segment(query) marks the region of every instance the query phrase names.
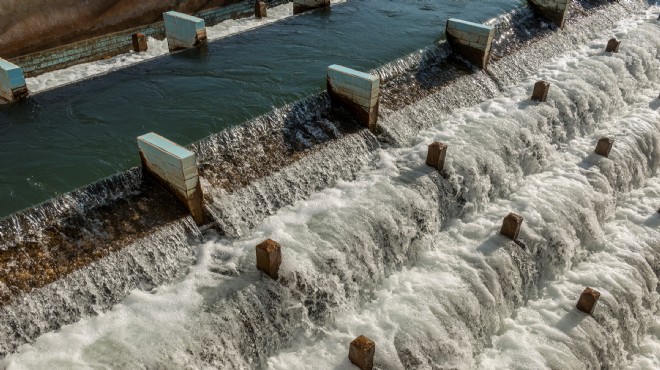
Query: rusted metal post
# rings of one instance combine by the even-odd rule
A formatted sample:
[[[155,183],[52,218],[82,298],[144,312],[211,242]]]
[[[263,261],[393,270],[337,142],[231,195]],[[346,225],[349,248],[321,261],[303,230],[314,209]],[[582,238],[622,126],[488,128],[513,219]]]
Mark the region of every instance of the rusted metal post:
[[[607,158],[609,155],[613,145],[614,141],[614,140],[606,137],[602,137],[598,142],[595,151],[595,153],[602,156]]]
[[[375,350],[375,342],[365,336],[361,335],[355,339],[350,343],[349,352],[349,360],[355,365],[362,370],[369,370],[373,369]]]
[[[535,83],[531,100],[541,102],[546,102],[549,89],[550,85],[550,83],[542,80]]]
[[[589,287],[587,287],[583,292],[580,297],[576,306],[578,310],[587,314],[592,315],[594,309],[600,297],[600,292],[597,291]]]
[[[518,237],[521,227],[523,221],[523,217],[519,215],[514,213],[510,213],[510,214],[506,216],[503,222],[500,233],[505,236],[515,241]]]
[[[620,42],[621,44],[621,41],[616,39],[617,38],[613,38],[608,41],[605,51],[608,52],[614,53],[618,53]]]
[[[148,50],[147,39],[145,35],[140,33],[136,33],[132,35],[132,40],[133,50],[138,53],[142,52],[146,52]]]
[[[255,17],[260,19],[261,18],[266,18],[267,16],[267,4],[263,1],[257,0],[255,3]]]
[[[436,141],[429,145],[426,160],[426,164],[438,170],[438,171],[442,171],[444,166],[446,155],[447,149],[447,145],[443,143]]]
[[[280,244],[270,239],[267,239],[256,246],[256,252],[257,268],[269,276],[277,281],[279,268],[282,260]]]

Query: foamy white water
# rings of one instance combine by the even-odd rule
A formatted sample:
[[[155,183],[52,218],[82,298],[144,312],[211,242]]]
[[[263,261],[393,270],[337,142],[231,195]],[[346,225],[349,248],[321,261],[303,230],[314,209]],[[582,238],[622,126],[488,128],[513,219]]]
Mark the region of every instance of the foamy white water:
[[[657,253],[657,228],[643,224],[652,204],[658,201],[657,179],[660,128],[656,95],[660,87],[657,31],[644,21],[620,35],[627,43],[639,45],[615,55],[589,54],[590,47],[568,58],[559,67],[551,66],[506,94],[446,117],[431,114],[421,117],[430,120],[432,127],[412,137],[412,146],[378,151],[378,159],[367,166],[354,182],[345,182],[298,202],[263,221],[248,237],[236,241],[222,240],[210,233],[200,247],[198,264],[181,280],[148,293],[137,291],[107,312],[42,336],[33,344],[24,346],[1,365],[11,368],[202,368],[205,367],[348,368],[347,345],[359,333],[377,340],[377,364],[383,368],[430,367],[443,363],[460,367],[487,363],[511,364],[518,350],[536,363],[545,359],[532,340],[529,346],[489,350],[491,336],[503,332],[503,344],[510,327],[514,336],[524,323],[511,313],[528,313],[533,318],[547,305],[557,312],[529,329],[550,327],[559,314],[574,301],[581,284],[598,283],[605,294],[613,290],[606,274],[597,271],[597,266],[611,267],[613,278],[619,267],[622,277],[633,276],[622,286],[649,300],[655,299],[650,289],[639,288],[654,279],[637,276],[617,254],[628,253],[618,245],[634,239],[630,247]],[[254,270],[254,245],[269,236],[284,245],[283,280],[272,283]],[[422,164],[429,141],[439,139],[449,143],[446,181]],[[526,250],[496,235],[503,216],[514,210],[526,216],[522,238]],[[541,75],[550,79],[553,84],[549,104],[527,104],[531,85]],[[617,139],[610,160],[591,155],[595,142],[602,134],[614,135]],[[655,359],[653,332],[646,336],[642,329],[639,364]],[[597,272],[593,281],[574,272],[593,262]],[[566,358],[568,367],[581,367],[580,358]],[[420,112],[429,111],[432,99],[419,103]],[[608,360],[615,361],[623,356],[614,350]],[[644,329],[649,323],[627,321]],[[607,236],[616,235],[623,243],[615,243]],[[528,337],[547,342],[544,335]],[[635,206],[643,193],[644,206]]]

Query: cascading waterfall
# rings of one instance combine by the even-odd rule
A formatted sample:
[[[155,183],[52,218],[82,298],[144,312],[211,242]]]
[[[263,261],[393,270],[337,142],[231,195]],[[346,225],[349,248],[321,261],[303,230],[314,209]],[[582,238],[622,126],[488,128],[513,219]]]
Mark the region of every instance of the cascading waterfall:
[[[487,74],[457,72],[459,77],[413,96],[406,106],[383,104],[378,139],[330,112],[325,93],[192,145],[201,165],[206,193],[214,201],[207,207],[218,225],[197,252],[198,263],[186,273],[201,234],[189,218],[172,219],[147,237],[138,236],[133,244],[0,308],[0,352],[9,353],[22,343],[36,341],[2,362],[37,366],[52,363],[50,350],[68,353],[57,365],[109,363],[116,367],[178,368],[189,366],[303,368],[310,363],[330,369],[345,357],[345,343],[364,331],[378,341],[378,365],[387,368],[509,366],[523,359],[533,363],[622,365],[651,327],[656,305],[658,234],[647,226],[644,216],[660,196],[657,180],[660,158],[660,119],[648,101],[660,86],[658,26],[639,17],[621,33],[626,46],[616,55],[585,47],[610,25],[602,21],[630,11],[635,4],[615,4],[578,20],[563,33],[548,33],[528,46],[521,35],[516,53],[502,53]],[[445,53],[441,46],[392,63],[375,72],[388,79],[382,92],[397,95],[398,75],[434,69],[432,61]],[[254,270],[254,245],[269,236],[285,246],[280,281],[271,281]],[[587,327],[570,308],[583,285],[593,282],[603,283],[603,311]],[[519,244],[495,235],[503,216],[511,210],[526,215]],[[423,165],[426,147],[432,139],[450,144],[445,170],[439,174]],[[552,83],[548,104],[527,102],[532,83],[541,77]],[[598,137],[606,135],[616,140],[609,160],[590,154]],[[545,330],[527,334],[533,351],[521,350],[511,339],[532,322]],[[15,235],[37,235],[43,221],[24,215]],[[139,171],[132,172],[137,180],[100,198],[115,199],[125,193],[139,194]],[[546,342],[558,317],[560,329],[578,325],[581,331]],[[105,310],[134,288],[149,290],[178,276],[181,280],[146,293],[134,292],[112,311]],[[631,279],[616,290],[607,288],[607,272]],[[63,211],[41,212],[50,221],[86,202],[74,200]],[[577,55],[556,58],[556,66],[537,67],[558,53],[578,49]],[[548,356],[548,348],[574,349],[564,357]],[[498,29],[502,35],[519,23],[512,22]],[[36,337],[75,321],[57,333]],[[629,204],[646,197],[643,208]],[[526,20],[524,11],[509,18]],[[608,270],[598,271],[599,262],[606,262]],[[243,166],[246,153],[254,159]],[[93,208],[106,204],[96,199]],[[0,284],[0,295],[9,288]]]

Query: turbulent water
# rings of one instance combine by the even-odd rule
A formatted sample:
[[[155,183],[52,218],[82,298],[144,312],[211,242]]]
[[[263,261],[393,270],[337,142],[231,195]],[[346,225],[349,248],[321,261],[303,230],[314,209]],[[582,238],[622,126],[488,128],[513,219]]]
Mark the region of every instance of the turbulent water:
[[[376,368],[660,368],[660,343],[657,321],[660,260],[660,25],[657,6],[647,10],[624,2],[524,47],[493,62],[488,74],[477,72],[465,75],[438,89],[411,90],[409,105],[383,110],[378,137],[367,132],[345,135],[329,121],[322,132],[292,131],[296,143],[322,143],[321,148],[287,167],[236,191],[216,190],[210,210],[218,225],[198,245],[199,230],[187,219],[173,226],[179,238],[126,248],[113,264],[132,258],[150,281],[128,297],[108,311],[104,301],[89,312],[70,312],[79,321],[38,337],[5,314],[0,325],[33,341],[7,357],[0,365],[12,369],[55,368],[220,368],[325,369],[348,368],[347,344],[361,333],[376,341]],[[278,241],[283,247],[283,262],[277,282],[255,270],[254,246],[268,237]],[[393,80],[407,73],[432,69],[424,60],[442,54],[442,48],[424,51],[378,69],[376,73]],[[436,139],[449,145],[445,171],[437,172],[424,165],[427,145]],[[578,312],[573,306],[586,285],[603,293],[592,317]],[[511,211],[525,218],[518,243],[497,234],[502,220]],[[547,103],[529,102],[532,85],[541,78],[552,83]],[[595,143],[604,135],[616,141],[608,159],[593,154]],[[235,137],[221,135],[196,145],[195,150],[242,139],[239,130]],[[612,34],[623,40],[618,54],[601,51]],[[223,153],[205,150],[200,162],[211,169]],[[265,132],[284,125],[280,118],[256,122]],[[41,307],[58,288],[49,287],[29,307]],[[36,316],[34,322],[59,322],[57,318]],[[173,271],[184,272],[174,283],[161,284],[176,275]],[[613,14],[624,20],[603,25]],[[70,279],[85,279],[85,270]],[[93,265],[89,271],[107,271]],[[213,179],[203,186],[214,189]],[[196,251],[196,263],[188,262]]]

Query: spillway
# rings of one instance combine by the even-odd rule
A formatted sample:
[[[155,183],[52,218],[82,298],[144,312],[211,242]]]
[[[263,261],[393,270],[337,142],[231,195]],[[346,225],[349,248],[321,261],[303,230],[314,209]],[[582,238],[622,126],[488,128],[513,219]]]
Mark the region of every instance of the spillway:
[[[529,8],[520,8],[487,22],[496,28],[494,56],[487,71],[466,68],[443,41],[372,70],[383,80],[381,110],[376,132],[360,129],[351,119],[331,108],[327,93],[316,94],[189,145],[197,156],[212,223],[200,229],[178,204],[170,202],[165,191],[136,168],[2,221],[2,256],[14,258],[13,250],[29,251],[18,267],[5,265],[18,278],[10,284],[0,282],[0,353],[7,356],[0,365],[9,369],[94,367],[129,368],[308,368],[323,369],[350,368],[347,344],[361,333],[376,341],[376,369],[488,368],[632,368],[660,366],[657,325],[660,236],[660,24],[657,6],[635,2],[608,4],[577,2],[564,31],[538,24]],[[269,237],[282,245],[283,262],[276,282],[255,269],[254,246]],[[424,164],[428,145],[435,140],[449,145],[445,168],[439,172]],[[516,242],[498,234],[502,219],[511,211],[525,216],[521,234]],[[586,285],[603,293],[592,317],[578,312],[574,305]],[[547,103],[529,101],[535,81],[551,82]],[[604,135],[615,140],[608,158],[593,153],[597,142]],[[34,274],[38,262],[49,266],[35,282],[22,280],[19,273]],[[612,34],[622,41],[619,53],[606,53],[603,48]],[[54,264],[69,259],[79,264],[61,272]],[[42,256],[34,244],[57,247]]]

